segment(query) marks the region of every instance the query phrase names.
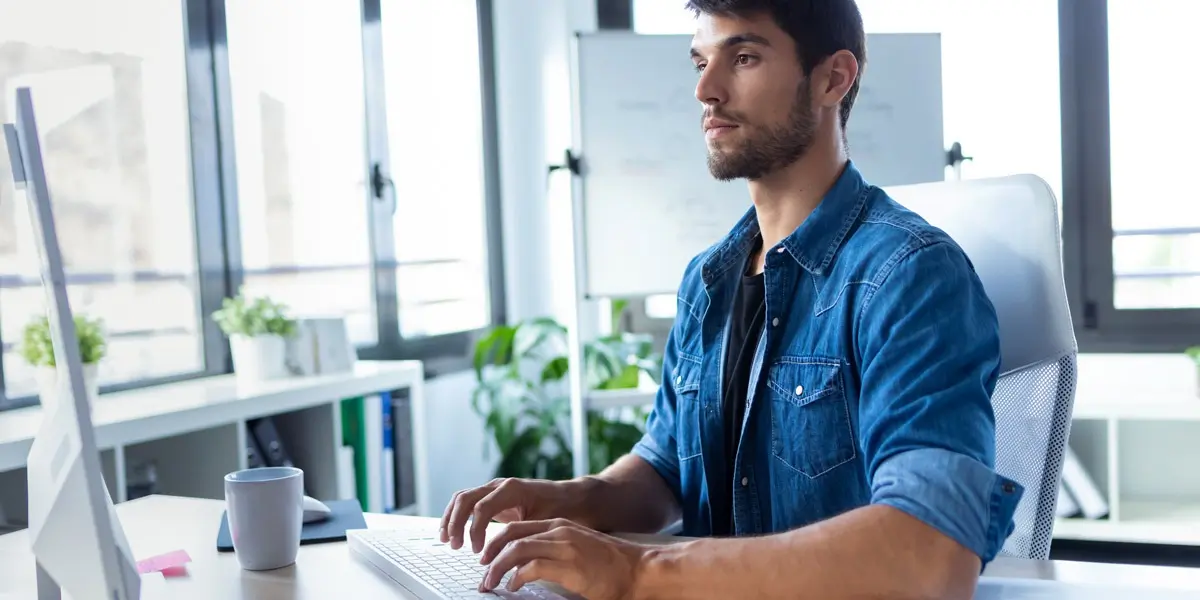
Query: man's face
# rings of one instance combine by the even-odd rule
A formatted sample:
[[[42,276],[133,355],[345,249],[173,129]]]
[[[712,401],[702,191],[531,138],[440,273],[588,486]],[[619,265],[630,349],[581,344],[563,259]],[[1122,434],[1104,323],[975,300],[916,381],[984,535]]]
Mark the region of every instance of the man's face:
[[[794,162],[804,155],[813,142],[816,126],[809,79],[804,77],[794,42],[766,13],[745,18],[701,14],[692,45],[692,58],[700,75],[695,94],[705,107],[702,124],[708,150],[708,165],[713,176],[721,181],[739,178],[758,179]]]

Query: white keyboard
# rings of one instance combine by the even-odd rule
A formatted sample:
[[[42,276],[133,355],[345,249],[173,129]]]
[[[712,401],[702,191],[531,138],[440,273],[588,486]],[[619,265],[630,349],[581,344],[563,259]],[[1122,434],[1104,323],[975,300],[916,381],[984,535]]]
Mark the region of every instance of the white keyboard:
[[[482,593],[477,590],[488,567],[479,563],[479,555],[471,552],[468,545],[459,550],[454,550],[447,544],[441,543],[437,536],[423,531],[405,530],[360,530],[347,530],[347,543],[353,554],[375,566],[421,600],[449,600],[504,597],[522,599],[571,600],[538,584],[528,584],[516,593],[506,591],[505,587],[513,573],[507,573],[494,592]]]

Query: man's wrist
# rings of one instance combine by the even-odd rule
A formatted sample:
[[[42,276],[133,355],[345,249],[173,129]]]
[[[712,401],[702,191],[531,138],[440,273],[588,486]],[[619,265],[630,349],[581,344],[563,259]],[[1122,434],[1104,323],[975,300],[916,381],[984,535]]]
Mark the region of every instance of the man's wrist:
[[[602,501],[597,502],[598,498],[603,495],[609,483],[595,476],[585,476],[563,482],[563,517],[593,529],[602,530],[607,526],[599,517],[602,512],[593,507],[604,505]]]
[[[650,546],[643,551],[635,571],[631,596],[632,600],[660,600],[673,597],[685,597],[680,594],[681,590],[676,582],[682,581],[680,574],[684,567],[683,560],[688,554],[681,551],[680,543],[663,546]]]

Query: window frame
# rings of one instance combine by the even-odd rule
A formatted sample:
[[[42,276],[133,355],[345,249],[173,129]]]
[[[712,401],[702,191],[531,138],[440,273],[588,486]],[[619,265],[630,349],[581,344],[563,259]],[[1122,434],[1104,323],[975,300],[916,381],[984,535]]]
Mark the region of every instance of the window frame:
[[[1064,267],[1077,340],[1082,352],[1178,352],[1200,340],[1200,308],[1166,309],[1117,309],[1114,296],[1111,154],[1111,124],[1108,51],[1109,39],[1107,0],[1059,0],[1062,134]]]
[[[227,37],[225,0],[178,0],[184,6],[185,62],[192,176],[192,188],[200,311],[203,367],[199,371],[101,386],[102,394],[232,373],[232,359],[227,339],[209,315],[219,308],[224,298],[234,295],[246,276],[241,257],[236,153],[234,147],[232,103]],[[485,328],[407,340],[400,335],[393,218],[394,203],[405,201],[388,190],[378,198],[370,184],[376,164],[385,175],[388,156],[380,0],[361,0],[366,114],[367,163],[362,166],[365,185],[364,201],[370,206],[371,267],[378,333],[376,344],[358,348],[358,358],[383,360],[414,359],[425,361],[426,377],[471,368],[472,345]],[[488,327],[507,322],[500,194],[496,81],[492,0],[476,0],[481,66],[485,224],[490,310]],[[0,411],[38,405],[38,396],[7,397],[3,369],[0,363]]]

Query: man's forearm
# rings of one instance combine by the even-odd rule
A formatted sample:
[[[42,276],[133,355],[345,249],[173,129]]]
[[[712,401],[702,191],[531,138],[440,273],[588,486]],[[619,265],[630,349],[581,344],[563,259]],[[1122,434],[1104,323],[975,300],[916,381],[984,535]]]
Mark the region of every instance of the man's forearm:
[[[578,502],[575,520],[597,531],[637,533],[656,533],[679,519],[679,508],[675,497],[654,468],[637,456],[631,454],[623,457],[597,475],[580,478],[571,482],[571,494]]]
[[[965,548],[905,513],[887,506],[868,506],[796,531],[762,537],[699,540],[666,546],[651,552],[636,582],[636,599],[697,598],[887,598],[892,599],[969,598],[973,595],[979,569],[979,559]]]

